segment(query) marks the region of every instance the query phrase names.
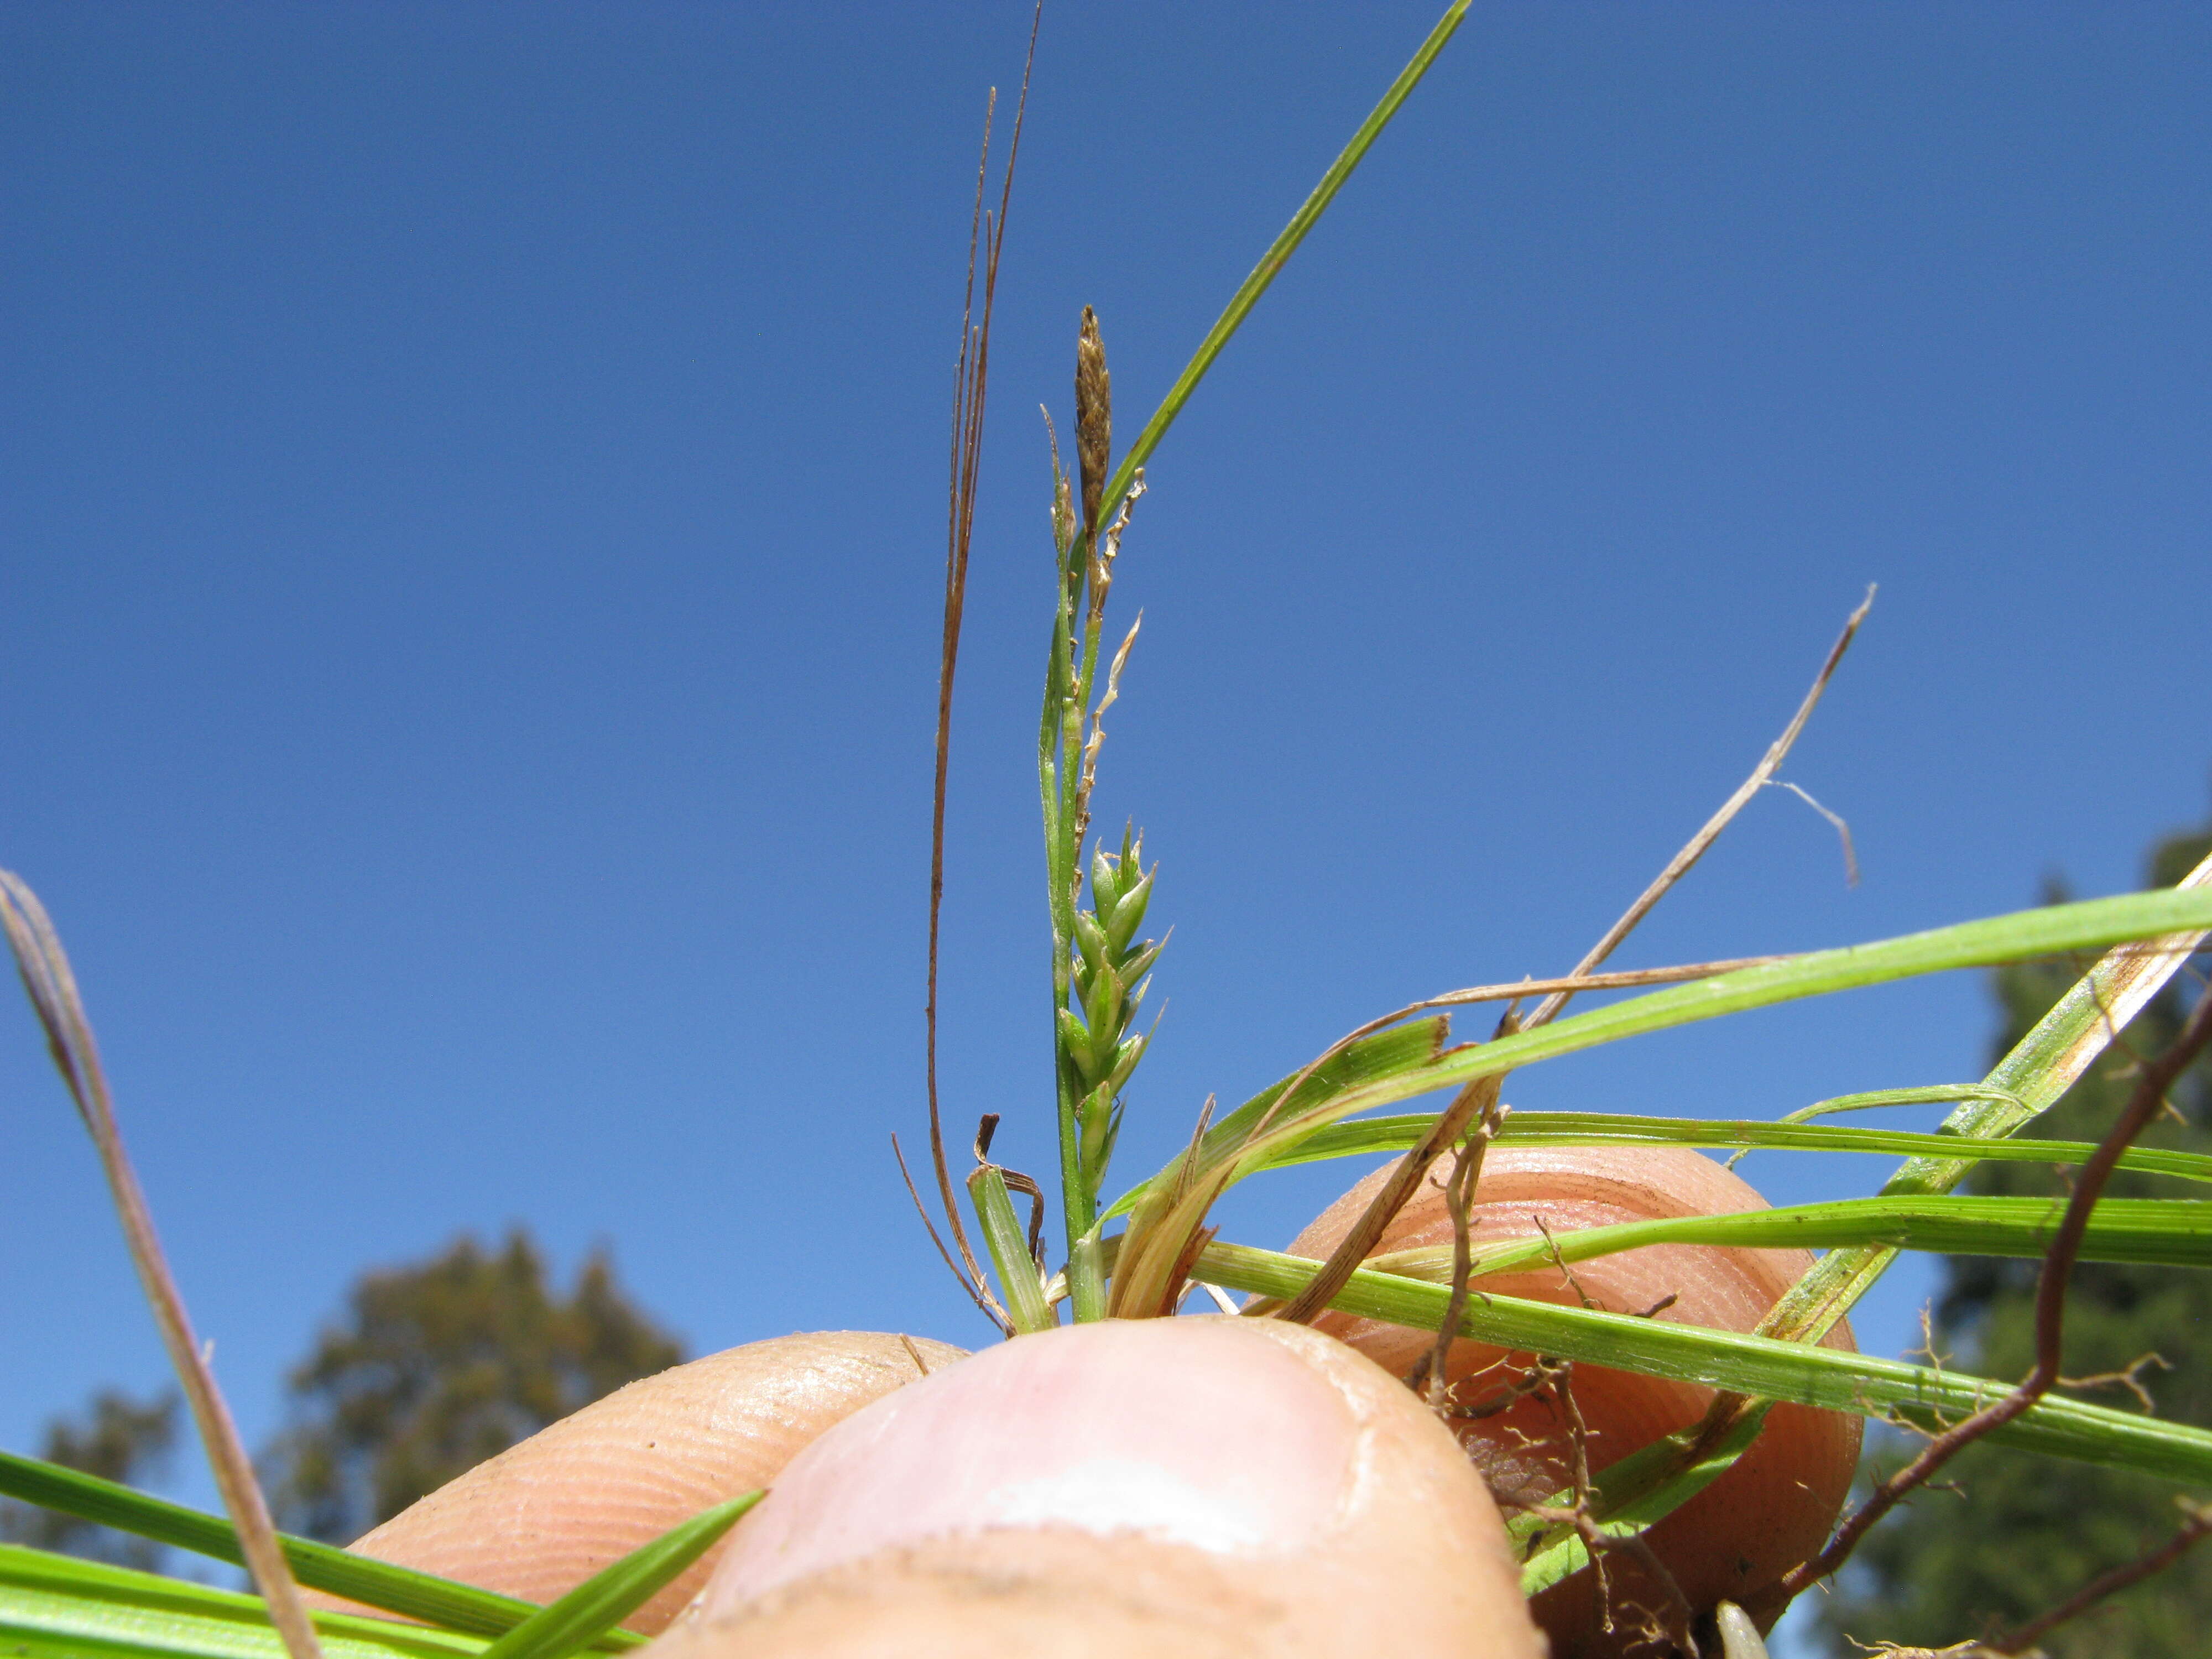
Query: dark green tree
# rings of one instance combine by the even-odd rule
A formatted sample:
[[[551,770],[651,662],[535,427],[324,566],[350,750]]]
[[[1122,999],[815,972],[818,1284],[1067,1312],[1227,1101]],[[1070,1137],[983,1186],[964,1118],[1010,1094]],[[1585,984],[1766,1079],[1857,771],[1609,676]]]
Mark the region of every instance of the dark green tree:
[[[2138,1558],[2179,1524],[2173,1488],[2140,1475],[1975,1445],[1948,1465],[1939,1488],[1923,1492],[1863,1545],[1826,1619],[1832,1638],[1936,1647],[2019,1624],[2052,1606],[2100,1572]],[[2136,1374],[2161,1417],[2212,1426],[2212,1273],[2085,1262],[2073,1274],[2065,1325],[2064,1375],[2079,1379],[2124,1372],[2152,1355]],[[2212,1650],[2212,1549],[2205,1548],[2045,1638],[2051,1659],[2191,1659]],[[1933,1323],[1937,1348],[1960,1366],[1998,1379],[2019,1378],[2032,1366],[2036,1261],[1950,1257]],[[2031,1133],[2096,1142],[2111,1128],[2131,1090],[2136,1060],[2163,1050],[2203,987],[2209,957],[2200,954]],[[2078,975],[2081,964],[2038,963],[2011,966],[1993,975],[2002,1018],[1996,1053],[2013,1046]],[[2181,1118],[2156,1124],[2140,1144],[2212,1152],[2212,1057],[2190,1068],[2169,1095]],[[1969,1178],[1974,1192],[2063,1194],[2061,1173],[2043,1165],[1988,1163]],[[2171,886],[2212,850],[2212,826],[2161,842],[2150,856],[2149,886]],[[2203,1196],[2203,1188],[2170,1179],[2121,1174],[2108,1188],[2112,1196]],[[2124,1406],[2128,1391],[2109,1384],[2091,1396]],[[1834,1638],[1833,1652],[1859,1650]]]
[[[428,1262],[363,1275],[350,1291],[346,1320],[323,1331],[314,1352],[288,1379],[297,1419],[266,1461],[281,1526],[319,1538],[345,1542],[470,1468],[627,1382],[681,1362],[681,1344],[623,1295],[605,1251],[592,1254],[565,1299],[549,1288],[540,1252],[520,1227],[492,1254],[467,1235]]]
[[[57,1418],[49,1423],[39,1455],[48,1462],[121,1483],[142,1486],[161,1473],[176,1438],[180,1403],[173,1392],[142,1402],[116,1390],[101,1390],[81,1416]],[[161,1547],[75,1517],[8,1500],[0,1500],[0,1540],[149,1571],[159,1565]]]

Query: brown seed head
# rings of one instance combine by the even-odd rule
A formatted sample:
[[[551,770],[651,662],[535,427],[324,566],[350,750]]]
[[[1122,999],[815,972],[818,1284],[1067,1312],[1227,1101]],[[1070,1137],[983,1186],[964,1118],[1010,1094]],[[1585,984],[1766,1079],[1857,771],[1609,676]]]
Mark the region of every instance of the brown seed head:
[[[1094,532],[1097,525],[1110,454],[1111,435],[1110,382],[1095,312],[1086,305],[1082,314],[1075,383],[1078,447],[1084,532]]]

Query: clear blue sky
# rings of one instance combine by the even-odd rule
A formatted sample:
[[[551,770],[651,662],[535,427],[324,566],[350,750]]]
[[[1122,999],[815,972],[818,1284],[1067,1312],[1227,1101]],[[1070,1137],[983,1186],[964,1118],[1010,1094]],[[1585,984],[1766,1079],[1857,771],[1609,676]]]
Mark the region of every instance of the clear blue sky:
[[[1018,76],[1025,6],[0,7],[0,859],[41,890],[74,953],[158,1221],[251,1438],[280,1425],[281,1379],[358,1271],[524,1221],[568,1271],[595,1240],[696,1352],[796,1328],[860,1325],[982,1340],[906,1207],[886,1139],[922,1127],[922,961],[949,376],[982,98]],[[1099,821],[1139,820],[1158,859],[1165,1025],[1136,1087],[1121,1167],[1133,1178],[1168,1156],[1209,1091],[1233,1103],[1372,1012],[1449,985],[1562,970],[1759,757],[1869,581],[1880,603],[1788,773],[1852,823],[1865,878],[1849,891],[1829,826],[1770,791],[1626,952],[1632,964],[1845,943],[2019,907],[2057,870],[2087,893],[2132,886],[2150,838],[2204,817],[2212,745],[2203,690],[2212,509],[2212,14],[2199,7],[1483,8],[1206,382],[1157,459],[1114,599],[1146,619],[1105,752]],[[1237,283],[1434,19],[1420,5],[1054,6],[1045,21],[1006,259],[950,817],[943,1068],[955,1125],[997,1110],[1009,1163],[1049,1164],[1045,930],[1030,757],[1046,607],[1044,401],[1065,419],[1079,308],[1101,314],[1125,434],[1134,430]],[[19,1448],[99,1383],[155,1387],[163,1369],[83,1139],[22,1011],[0,1015],[0,1443]],[[1522,1074],[1519,1106],[1771,1116],[1838,1091],[1978,1076],[1991,1024],[1984,986],[1964,975],[1701,1029]],[[1228,1236],[1276,1245],[1358,1170],[1322,1168],[1237,1197]],[[1778,1200],[1869,1189],[1881,1164],[1746,1164]],[[1868,1346],[1897,1351],[1929,1279],[1900,1273],[1862,1322]]]

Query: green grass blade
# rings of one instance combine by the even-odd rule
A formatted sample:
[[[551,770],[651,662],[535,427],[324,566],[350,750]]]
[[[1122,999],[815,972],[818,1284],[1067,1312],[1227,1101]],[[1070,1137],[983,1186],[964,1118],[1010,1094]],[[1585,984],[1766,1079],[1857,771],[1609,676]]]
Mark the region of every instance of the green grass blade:
[[[1276,1146],[1358,1111],[1624,1039],[1782,1003],[1938,972],[2106,947],[2194,928],[2212,927],[2212,891],[2169,890],[2039,908],[1861,945],[1813,953],[1639,996],[1487,1042],[1465,1045],[1339,1095],[1320,1110],[1286,1114],[1239,1155],[1239,1175],[1263,1164]]]
[[[1698,1494],[1733,1466],[1752,1443],[1765,1422],[1764,1408],[1746,1414],[1711,1450],[1687,1465],[1670,1480],[1620,1504],[1606,1505],[1607,1475],[1631,1475],[1639,1471],[1622,1467],[1635,1461],[1628,1458],[1594,1479],[1595,1498],[1606,1516],[1598,1525],[1603,1535],[1625,1539],[1645,1529]],[[1526,1559],[1521,1578],[1522,1594],[1531,1598],[1589,1565],[1587,1543],[1570,1528],[1552,1528],[1541,1547]],[[1508,1525],[1509,1539],[1518,1556],[1547,1528],[1534,1517],[1516,1517]],[[1671,1456],[1676,1449],[1668,1442],[1633,1455],[1650,1459],[1654,1452]]]
[[[1181,1261],[1219,1194],[1291,1146],[1362,1110],[1627,1038],[1765,1006],[1936,972],[2105,947],[2212,927],[2212,891],[2175,890],[2127,895],[1987,918],[1891,939],[1788,958],[1639,996],[1537,1028],[1415,1059],[1367,1083],[1335,1092],[1322,1103],[1272,1112],[1239,1142],[1218,1148],[1211,1136],[1195,1170],[1179,1159],[1153,1178],[1133,1213],[1121,1270],[1144,1286],[1167,1278],[1170,1263]]]
[[[1499,1133],[1499,1141],[1535,1145],[1676,1145],[1706,1149],[1737,1148],[1934,1157],[1949,1159],[2080,1164],[2095,1150],[2089,1143],[2032,1139],[1971,1141],[1948,1134],[1867,1129],[1851,1127],[1735,1120],[1693,1120],[1595,1113],[1526,1113],[1509,1115]],[[1433,1114],[1364,1119],[1332,1125],[1279,1150],[1262,1168],[1406,1150],[1417,1143],[1434,1122]],[[2134,1148],[2122,1157],[2121,1169],[2198,1182],[2212,1182],[2212,1156],[2151,1148]]]
[[[975,1211],[1005,1299],[1007,1314],[1018,1333],[1031,1334],[1052,1328],[1058,1322],[1046,1304],[1042,1286],[1000,1169],[987,1163],[979,1166],[969,1176],[967,1184]]]
[[[1276,1115],[1304,1115],[1346,1092],[1434,1060],[1443,1050],[1450,1030],[1446,1018],[1432,1016],[1355,1042],[1319,1068],[1298,1088],[1296,1097]],[[1298,1076],[1294,1073],[1279,1079],[1212,1126],[1200,1143],[1201,1160],[1218,1158],[1241,1144],[1267,1114],[1275,1110],[1284,1091]],[[1123,1194],[1103,1213],[1102,1224],[1132,1212],[1152,1183],[1147,1181]]]
[[[682,1523],[597,1574],[512,1630],[483,1650],[484,1659],[565,1659],[611,1630],[684,1571],[766,1495],[758,1489],[717,1505]]]
[[[1984,1080],[1994,1097],[1960,1106],[1941,1126],[1946,1133],[1978,1140],[2010,1137],[2053,1105],[2203,942],[2205,920],[2191,914],[2155,940],[2156,950],[2102,959],[2082,976]],[[1761,1325],[1772,1334],[1819,1340],[1887,1269],[1897,1252],[1876,1246],[1825,1256],[1785,1297]],[[1882,1195],[1947,1194],[1965,1177],[1972,1161],[1942,1156],[1908,1158],[1882,1186]],[[2207,856],[2170,894],[2212,891],[2212,856]]]
[[[1778,1121],[1788,1123],[1807,1122],[1820,1116],[1903,1105],[1953,1102],[1995,1103],[2025,1110],[2018,1096],[1983,1085],[1946,1085],[1860,1092],[1826,1099],[1784,1115]]]
[[[1103,492],[1102,514],[1110,514],[1217,357],[1421,79],[1455,31],[1468,9],[1468,0],[1455,1],[1234,295],[1119,464]]]
[[[282,1659],[284,1650],[259,1597],[21,1547],[0,1545],[0,1652],[15,1659]],[[484,1650],[483,1639],[380,1619],[317,1613],[313,1620],[328,1659],[469,1659]]]
[[[1654,1244],[1670,1243],[1747,1248],[1830,1249],[1871,1244],[1944,1253],[2034,1259],[2046,1253],[2065,1207],[2063,1199],[2032,1197],[1899,1197],[1861,1199],[1720,1215],[1668,1218],[1574,1231],[1485,1249],[1475,1255],[1472,1270],[1477,1277],[1524,1270],[1558,1257],[1568,1264]],[[2079,1253],[2083,1261],[2201,1267],[2212,1267],[2212,1201],[2121,1199],[2103,1200],[2094,1211]],[[1370,1257],[1374,1269],[1437,1284],[1449,1284],[1453,1267],[1450,1247],[1431,1247]]]
[[[361,1556],[313,1540],[280,1534],[280,1544],[298,1582],[312,1588],[452,1631],[496,1637],[540,1611],[530,1602]],[[0,1494],[242,1566],[244,1563],[228,1521],[60,1466],[0,1451]],[[602,1644],[611,1648],[637,1646],[642,1639],[617,1631]]]
[[[1924,1426],[1960,1419],[2006,1395],[2011,1385],[1975,1376],[1803,1344],[1491,1294],[1470,1298],[1459,1328],[1462,1334],[1497,1346],[1856,1415],[1897,1418]],[[2132,1469],[2173,1480],[2212,1485],[2212,1431],[2049,1395],[1989,1438],[2051,1455]],[[1445,1316],[1449,1294],[1445,1288],[1362,1268],[1330,1305],[1350,1313],[1433,1332]],[[1279,1253],[1214,1243],[1200,1252],[1193,1276],[1225,1287],[1274,1297],[1293,1297],[1320,1264]]]

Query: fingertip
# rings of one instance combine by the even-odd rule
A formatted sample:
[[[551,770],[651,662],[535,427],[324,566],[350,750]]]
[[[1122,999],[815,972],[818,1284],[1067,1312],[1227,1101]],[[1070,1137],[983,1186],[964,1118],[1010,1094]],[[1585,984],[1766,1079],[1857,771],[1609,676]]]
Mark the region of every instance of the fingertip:
[[[1744,1456],[1703,1492],[1651,1528],[1646,1540],[1693,1607],[1752,1597],[1817,1549],[1844,1500],[1856,1466],[1863,1425],[1856,1416],[1779,1403]],[[1734,1213],[1768,1207],[1762,1195],[1717,1161],[1685,1146],[1502,1145],[1488,1149],[1470,1211],[1479,1246],[1651,1218]],[[1805,1250],[1655,1243],[1562,1267],[1551,1264],[1479,1278],[1478,1290],[1573,1306],[1587,1299],[1606,1310],[1723,1330],[1751,1331],[1814,1261]],[[1547,1503],[1569,1484],[1569,1434],[1553,1391],[1531,1390],[1533,1358],[1467,1339],[1454,1344],[1445,1375],[1468,1395],[1461,1433],[1471,1459],[1503,1502]],[[1570,1383],[1593,1472],[1702,1419],[1714,1395],[1709,1388],[1590,1365],[1576,1365]],[[1604,1632],[1592,1576],[1587,1570],[1538,1596],[1533,1607],[1560,1656],[1613,1653],[1620,1643]],[[1315,1323],[1402,1375],[1434,1346],[1432,1334],[1330,1312]],[[1375,1253],[1449,1243],[1455,1229],[1441,1191],[1425,1183],[1387,1229]],[[1335,1248],[1390,1172],[1387,1167],[1352,1188],[1298,1235],[1291,1253],[1322,1259]],[[1638,1565],[1627,1558],[1611,1571],[1630,1597],[1669,1595],[1664,1586],[1635,1586]],[[1834,1348],[1853,1346],[1849,1324],[1840,1322],[1824,1340]]]
[[[1401,1386],[1349,1349],[1312,1331],[1273,1322],[1212,1317],[1098,1323],[1016,1340],[857,1413],[802,1453],[734,1541],[681,1638],[751,1654],[832,1652],[825,1632],[896,1619],[908,1652],[935,1652],[921,1630],[975,1644],[977,1620],[998,1621],[1038,1652],[1122,1651],[1143,1632],[1189,1632],[1170,1652],[1335,1653],[1399,1643],[1511,1659],[1537,1653],[1496,1510],[1447,1431]]]
[[[877,1332],[799,1333],[727,1350],[630,1383],[470,1470],[366,1534],[349,1547],[357,1553],[544,1604],[683,1521],[725,1499],[771,1483],[799,1449],[837,1420],[921,1376],[914,1354],[931,1367],[951,1365],[963,1351],[939,1342]],[[705,1582],[726,1543],[716,1547],[624,1623],[646,1635],[662,1630]]]

